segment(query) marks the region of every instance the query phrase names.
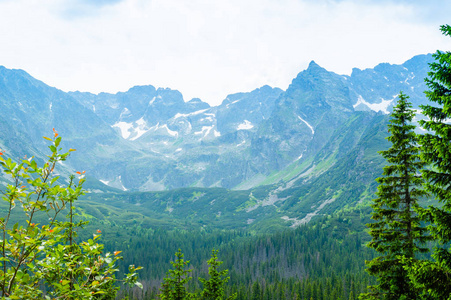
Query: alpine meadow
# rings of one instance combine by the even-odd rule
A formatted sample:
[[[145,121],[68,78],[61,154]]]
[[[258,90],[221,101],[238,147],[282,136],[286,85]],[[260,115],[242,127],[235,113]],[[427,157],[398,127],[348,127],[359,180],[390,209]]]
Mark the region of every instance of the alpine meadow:
[[[353,69],[351,75],[340,75],[329,71],[313,61],[293,79],[286,90],[265,85],[251,91],[230,94],[216,107],[196,97],[186,102],[180,91],[143,84],[118,93],[65,92],[36,79],[23,70],[0,67],[0,169],[0,292],[2,299],[129,299],[144,300],[221,299],[333,300],[382,299],[451,299],[451,52],[439,50],[433,54],[419,54],[401,64],[380,63],[373,68]],[[451,38],[451,26],[440,26],[443,40]]]

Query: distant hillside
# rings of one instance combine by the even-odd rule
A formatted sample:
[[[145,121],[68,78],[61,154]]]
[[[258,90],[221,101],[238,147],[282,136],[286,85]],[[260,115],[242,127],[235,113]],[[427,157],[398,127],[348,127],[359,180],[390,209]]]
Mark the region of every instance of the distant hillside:
[[[419,55],[400,65],[381,64],[372,69],[354,69],[351,76],[338,75],[323,68],[312,61],[307,69],[298,74],[286,91],[266,86],[251,91],[230,95],[218,106],[212,107],[198,98],[185,102],[181,93],[175,90],[156,88],[152,86],[136,86],[126,92],[114,94],[66,93],[48,86],[21,70],[10,70],[0,66],[0,130],[0,148],[5,150],[7,155],[17,158],[27,155],[44,156],[46,145],[42,138],[54,128],[62,135],[64,147],[78,149],[59,172],[66,173],[72,170],[86,170],[90,177],[86,187],[97,193],[89,196],[98,205],[105,199],[117,199],[107,203],[119,209],[125,203],[135,204],[130,210],[169,220],[188,219],[199,225],[208,223],[226,227],[269,228],[276,226],[298,225],[308,221],[313,217],[372,197],[375,188],[374,179],[380,174],[383,163],[377,152],[388,147],[386,140],[388,115],[400,90],[404,91],[416,107],[426,101],[423,92],[426,88],[423,79],[427,75],[428,63],[432,61],[431,55]]]

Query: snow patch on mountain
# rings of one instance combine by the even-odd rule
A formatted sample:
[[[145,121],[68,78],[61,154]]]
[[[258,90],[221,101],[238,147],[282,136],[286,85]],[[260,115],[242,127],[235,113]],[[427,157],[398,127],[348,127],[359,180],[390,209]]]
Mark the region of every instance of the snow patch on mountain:
[[[159,121],[157,124],[149,129],[155,132],[159,130],[163,129],[164,132],[165,130],[167,134],[174,137],[178,137],[178,132],[176,131],[174,131],[168,128],[167,124],[160,125]]]
[[[404,84],[405,82],[407,85],[411,84],[407,81],[414,79],[415,77],[414,73],[412,72],[411,72],[408,77],[404,80]],[[401,82],[402,84],[402,81]]]
[[[111,126],[114,128],[119,128],[121,133],[122,138],[127,139],[131,134],[130,129],[134,128],[132,123],[122,122],[118,122]]]
[[[200,119],[200,122],[209,121],[209,122],[213,122],[213,118],[210,116],[208,116],[205,118]]]
[[[372,110],[376,112],[382,112],[385,114],[389,114],[388,108],[393,101],[395,100],[398,95],[399,94],[395,94],[392,99],[388,100],[381,99],[381,103],[370,103],[364,100],[362,96],[360,95],[359,94],[357,102],[352,106],[355,108],[360,105],[362,104],[366,106]]]
[[[120,189],[124,191],[125,191],[129,190],[124,186],[122,182],[121,175],[119,175],[119,176],[110,181],[104,180],[98,180],[100,181],[104,184],[111,187]]]
[[[178,136],[178,132],[176,131],[170,130],[166,124],[165,124],[159,128],[163,128],[167,130],[165,131],[167,131],[169,135],[176,137]]]
[[[125,187],[122,182],[121,177],[119,174],[118,179],[119,188],[123,190],[123,191],[127,191],[129,189],[125,188]]]
[[[197,111],[190,113],[186,114],[178,113],[174,116],[174,120],[175,119],[182,117],[187,117],[197,115],[202,113],[208,110],[209,109],[205,109]],[[208,115],[213,115],[214,117],[214,114],[205,114]]]
[[[122,138],[126,139],[135,140],[142,136],[144,134],[149,131],[147,124],[143,118],[140,118],[140,119],[134,122],[129,123],[125,122],[118,122],[111,126],[114,128],[119,128]]]
[[[201,133],[204,137],[210,133],[210,132],[213,128],[213,126],[203,126],[201,130],[201,131],[194,132],[195,135],[201,135]]]
[[[231,105],[232,105],[242,100],[242,98],[240,98],[231,102],[228,101],[231,101],[228,96],[223,102],[223,104],[226,102],[230,102],[228,103],[224,106],[228,109],[230,106]]]
[[[214,137],[218,137],[221,136],[220,132],[214,129],[215,126],[214,125],[212,126],[202,126],[202,127],[201,131],[194,132],[195,135],[202,135],[201,139],[205,138],[206,137],[211,134],[212,132]]]
[[[119,117],[119,121],[120,120],[124,117],[122,116],[130,116],[131,114],[130,110],[128,108],[124,108]]]
[[[148,132],[147,124],[142,117],[139,120],[135,121],[136,127],[133,127],[134,133],[137,134],[133,136],[130,140],[135,140],[137,139],[147,132]]]
[[[155,96],[149,101],[148,105],[150,106],[154,103],[156,99],[162,99],[161,95],[156,96],[155,98]]]
[[[315,135],[315,132],[312,126],[305,120],[298,115],[299,120],[300,120],[306,124],[310,129],[313,135],[314,133]]]
[[[229,106],[236,103],[240,101],[242,99],[237,99],[239,100],[236,100],[230,103],[226,104],[226,108],[227,108],[231,107]]]
[[[244,120],[244,123],[238,125],[237,130],[248,130],[253,128],[254,126],[250,121],[246,120]]]
[[[144,119],[143,118],[142,116],[141,118],[134,122],[139,126],[146,126],[146,123]]]

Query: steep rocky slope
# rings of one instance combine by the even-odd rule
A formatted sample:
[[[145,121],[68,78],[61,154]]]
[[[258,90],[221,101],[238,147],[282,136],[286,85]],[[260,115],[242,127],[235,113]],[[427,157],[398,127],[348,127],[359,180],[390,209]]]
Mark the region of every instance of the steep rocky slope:
[[[147,86],[136,86],[127,91],[114,94],[101,93],[97,95],[79,92],[64,93],[33,78],[24,71],[0,68],[0,134],[0,146],[13,156],[19,157],[28,154],[40,155],[46,148],[42,136],[50,133],[53,127],[64,137],[64,147],[78,148],[67,167],[86,170],[89,174],[109,186],[125,190],[162,190],[184,187],[219,187],[243,189],[294,179],[328,157],[336,160],[347,155],[362,137],[361,132],[374,125],[367,120],[373,120],[375,113],[386,115],[401,89],[410,96],[415,106],[425,101],[423,80],[432,59],[430,55],[419,55],[401,65],[380,64],[373,69],[359,70],[355,68],[350,76],[338,75],[328,71],[313,62],[293,80],[287,90],[264,86],[253,91],[229,95],[220,106],[211,107],[198,98],[186,102],[178,91]],[[351,144],[339,145],[333,138],[340,135],[353,137]],[[346,127],[355,119],[361,118],[362,110],[369,114],[359,126]]]

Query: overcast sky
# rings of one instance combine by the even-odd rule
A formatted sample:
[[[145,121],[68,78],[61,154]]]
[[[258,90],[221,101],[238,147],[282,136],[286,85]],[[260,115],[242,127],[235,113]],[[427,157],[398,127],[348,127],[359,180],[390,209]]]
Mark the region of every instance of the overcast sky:
[[[65,91],[113,92],[124,91],[135,85],[150,85],[180,90],[186,102],[195,96],[213,105],[219,104],[228,94],[249,91],[266,84],[286,89],[293,78],[313,60],[323,67],[339,74],[350,74],[353,68],[371,68],[382,62],[401,64],[415,55],[434,52],[438,49],[451,50],[451,38],[440,35],[439,26],[451,22],[451,0],[400,0],[221,0],[0,0],[0,66],[23,69],[39,80]]]

